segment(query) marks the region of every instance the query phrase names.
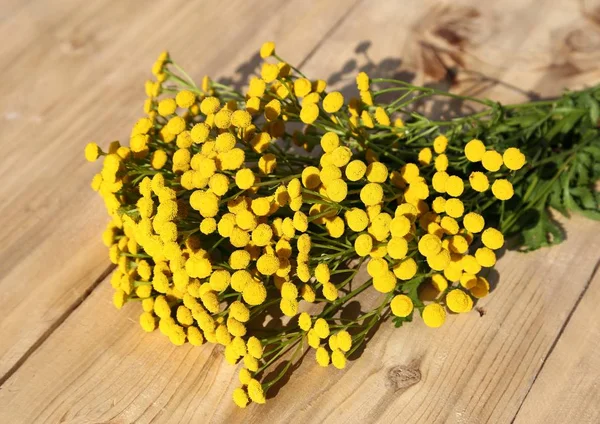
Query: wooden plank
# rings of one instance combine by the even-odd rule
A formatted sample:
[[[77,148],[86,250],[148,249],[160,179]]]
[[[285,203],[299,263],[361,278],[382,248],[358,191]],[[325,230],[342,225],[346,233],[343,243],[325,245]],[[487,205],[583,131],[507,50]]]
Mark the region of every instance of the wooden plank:
[[[321,40],[321,36],[347,12],[334,2],[298,1],[283,3],[272,0],[255,5],[242,1],[224,3],[214,0],[199,5],[191,2],[175,1],[149,4],[143,1],[97,1],[82,9],[77,1],[39,0],[23,7],[5,26],[0,25],[0,36],[6,40],[19,27],[16,47],[3,43],[0,63],[8,70],[0,83],[2,94],[0,137],[3,153],[0,225],[3,245],[0,251],[0,308],[3,312],[0,326],[0,377],[11,373],[93,288],[97,279],[109,266],[99,236],[106,221],[101,199],[88,187],[91,177],[98,166],[84,164],[82,147],[92,139],[107,143],[129,133],[128,127],[140,116],[143,99],[143,83],[156,56],[166,47],[198,80],[206,73],[221,77],[230,76],[235,80],[245,80],[254,69],[253,55],[265,39],[276,38],[290,60],[298,62]],[[222,31],[225,17],[236,30]],[[309,25],[315,31],[304,33]],[[275,14],[278,19],[265,19]],[[302,46],[295,45],[301,37]]]
[[[138,327],[139,306],[130,304],[117,313],[111,303],[109,282],[105,281],[48,339],[5,384],[0,392],[0,422],[204,422],[383,422],[418,422],[501,423],[510,422],[526,394],[532,377],[538,370],[597,262],[599,224],[577,217],[566,223],[569,238],[561,246],[528,254],[509,252],[499,261],[500,280],[490,296],[477,303],[486,313],[451,316],[445,326],[436,330],[425,327],[421,320],[396,330],[389,322],[383,324],[360,358],[343,371],[318,367],[311,351],[284,387],[263,406],[252,405],[242,412],[230,402],[231,392],[238,384],[235,368],[223,361],[220,347],[173,347],[160,333],[143,334]]]
[[[546,423],[567,423],[590,424],[600,422],[600,387],[598,383],[600,366],[600,310],[598,306],[600,302],[600,275],[597,268],[594,277],[575,310],[556,345],[542,367],[515,420],[515,424]]]

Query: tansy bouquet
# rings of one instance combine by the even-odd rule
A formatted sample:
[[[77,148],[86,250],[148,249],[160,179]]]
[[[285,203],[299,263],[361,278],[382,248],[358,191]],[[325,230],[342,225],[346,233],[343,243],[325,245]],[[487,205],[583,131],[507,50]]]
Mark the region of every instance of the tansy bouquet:
[[[164,52],[151,69],[156,80],[147,81],[143,116],[134,124],[127,146],[113,141],[105,151],[92,142],[84,148],[88,161],[104,158],[101,171],[93,177],[91,187],[102,196],[111,220],[102,238],[116,267],[111,279],[117,309],[134,302],[141,305],[140,325],[145,332],[157,329],[177,345],[221,344],[226,362],[242,364],[232,400],[242,408],[251,401],[264,404],[267,390],[307,353],[321,366],[341,369],[380,321],[390,316],[397,327],[419,316],[428,327],[440,327],[450,315],[469,312],[477,300],[490,292],[487,276],[507,236],[512,234],[523,251],[560,242],[564,235],[548,213],[548,206],[566,215],[573,210],[598,219],[598,194],[593,188],[600,174],[599,115],[600,87],[569,93],[556,100],[513,105],[460,96],[391,79],[372,79],[362,71],[356,78],[358,96],[347,100],[340,92],[328,91],[325,80],[311,80],[277,55],[274,44],[267,41],[259,51],[265,63],[243,93],[205,77],[199,86]],[[480,111],[460,118],[436,120],[418,112],[421,101],[440,96],[474,102]],[[341,312],[366,289],[379,294],[377,304],[352,319]],[[366,267],[368,281],[354,279],[359,269]],[[268,372],[287,359],[280,373]],[[380,104],[381,96],[395,100]]]

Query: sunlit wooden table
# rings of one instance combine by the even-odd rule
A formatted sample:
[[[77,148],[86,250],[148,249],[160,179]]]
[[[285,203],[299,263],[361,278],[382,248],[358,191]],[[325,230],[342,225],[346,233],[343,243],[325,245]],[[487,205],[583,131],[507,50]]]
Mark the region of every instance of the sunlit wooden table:
[[[142,114],[143,86],[155,57],[165,48],[197,79],[206,74],[240,85],[257,69],[257,49],[264,40],[276,40],[278,53],[313,77],[327,79],[333,87],[350,88],[359,69],[376,76],[395,76],[505,102],[518,102],[600,82],[600,3],[585,0],[431,1],[304,0],[222,1],[149,1],[3,0],[0,4],[0,289],[0,423],[258,422],[449,423],[600,423],[600,278],[597,272],[600,256],[600,224],[576,216],[564,224],[568,241],[557,247],[528,254],[509,252],[498,262],[499,282],[489,297],[478,303],[479,313],[452,317],[442,329],[428,329],[418,320],[397,330],[385,322],[360,357],[341,372],[306,359],[268,404],[239,410],[230,402],[231,390],[238,385],[236,372],[213,347],[172,346],[160,333],[144,334],[137,326],[138,311],[133,304],[117,312],[112,305],[108,275],[111,268],[99,236],[106,222],[104,207],[88,185],[96,166],[84,163],[82,149],[89,140],[105,143],[128,136],[130,125]]]

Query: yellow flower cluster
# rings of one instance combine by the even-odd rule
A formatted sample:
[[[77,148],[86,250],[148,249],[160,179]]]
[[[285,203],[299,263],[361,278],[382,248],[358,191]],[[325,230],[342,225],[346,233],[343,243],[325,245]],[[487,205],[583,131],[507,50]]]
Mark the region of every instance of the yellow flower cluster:
[[[513,172],[524,166],[525,158],[517,148],[507,149],[502,155],[474,139],[464,145],[464,156],[471,162],[481,162],[484,171],[473,171],[467,178],[449,174],[448,138],[441,134],[415,154],[414,161],[390,162],[370,139],[370,130],[403,135],[404,122],[383,105],[375,105],[368,75],[363,72],[356,78],[359,97],[346,101],[340,92],[329,91],[323,80],[309,80],[277,56],[273,42],[262,45],[259,55],[268,60],[243,94],[205,78],[200,87],[178,74],[168,54],[162,53],[152,68],[155,79],[146,83],[145,115],[134,124],[127,144],[112,142],[105,153],[94,143],[87,144],[84,155],[90,162],[103,157],[102,170],[92,178],[92,188],[100,194],[112,219],[102,237],[117,268],[111,277],[116,308],[133,301],[141,302],[140,326],[149,333],[157,328],[175,345],[213,343],[224,345],[224,355],[229,364],[244,363],[239,375],[241,386],[232,393],[235,403],[244,408],[249,402],[264,403],[266,390],[275,382],[258,382],[264,370],[293,348],[313,347],[318,365],[344,369],[348,355],[363,342],[370,327],[388,311],[405,320],[418,308],[426,325],[439,328],[446,318],[446,309],[457,314],[472,310],[474,300],[488,294],[490,285],[480,272],[496,263],[495,251],[504,245],[503,233],[487,225],[482,214],[467,210],[462,199],[487,190],[493,177],[492,194],[503,201],[513,197],[512,184],[505,178],[493,178],[502,165]],[[386,295],[382,306],[350,322],[339,321],[334,312],[369,286]],[[290,320],[277,337],[252,330],[251,321],[260,325],[272,305]],[[357,291],[348,289],[357,268],[347,266],[355,258],[366,265],[371,280]],[[322,310],[312,315],[300,311],[302,302],[320,304]],[[417,297],[406,287],[424,280]],[[303,148],[307,154],[291,153],[289,141]],[[353,329],[362,324],[366,329],[355,333]]]

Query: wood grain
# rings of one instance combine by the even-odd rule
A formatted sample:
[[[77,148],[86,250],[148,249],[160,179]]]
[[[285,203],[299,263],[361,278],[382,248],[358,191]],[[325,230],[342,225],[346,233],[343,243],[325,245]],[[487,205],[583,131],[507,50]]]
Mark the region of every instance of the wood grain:
[[[11,376],[0,389],[0,422],[345,422],[510,423],[518,410],[520,422],[539,422],[556,416],[584,420],[596,417],[598,367],[591,309],[600,289],[595,281],[585,290],[598,260],[600,225],[577,217],[566,224],[569,239],[562,246],[525,255],[509,252],[499,262],[500,283],[488,298],[477,303],[485,315],[454,316],[437,332],[417,322],[397,330],[385,323],[360,358],[343,372],[317,367],[310,352],[290,380],[266,406],[240,411],[231,405],[230,393],[238,384],[234,368],[224,363],[218,348],[173,347],[159,333],[143,334],[137,325],[137,304],[116,313],[111,304],[108,281],[96,282],[109,265],[98,237],[105,220],[103,206],[87,186],[95,168],[83,163],[80,152],[86,141],[102,135],[104,143],[123,136],[141,111],[142,85],[155,55],[166,48],[197,79],[206,73],[240,84],[257,63],[249,59],[263,40],[274,39],[285,58],[302,65],[307,74],[324,78],[346,93],[352,92],[356,73],[363,69],[376,76],[395,76],[507,102],[557,94],[566,86],[573,88],[598,82],[600,51],[599,2],[513,0],[485,5],[474,1],[359,1],[341,7],[337,1],[243,2],[124,2],[98,1],[83,9],[76,1],[36,0],[24,4],[10,3],[11,15],[0,19],[0,35],[15,42],[0,44],[0,61],[8,71],[0,81],[0,142],[2,147],[0,223],[3,245],[0,255],[0,375]],[[575,394],[560,402],[556,383]],[[589,335],[577,351],[569,349],[583,335]],[[577,378],[561,374],[563,361]]]
[[[99,0],[82,9],[76,1],[38,0],[22,7],[15,16],[0,26],[0,36],[7,40],[14,31],[19,35],[14,44],[4,42],[0,47],[0,61],[9,71],[1,81],[0,132],[3,155],[0,176],[3,180],[0,225],[3,245],[0,251],[0,308],[3,312],[0,327],[0,377],[11,373],[83,299],[109,265],[99,236],[107,220],[101,200],[89,187],[89,181],[98,167],[84,163],[81,150],[90,139],[106,144],[129,133],[128,127],[140,116],[144,97],[143,83],[149,76],[149,68],[160,51],[168,47],[175,58],[199,79],[206,73],[220,77],[230,76],[233,82],[245,80],[257,63],[251,59],[264,39],[276,39],[291,61],[299,62],[320,42],[322,37],[348,10],[337,7],[335,2],[297,1],[283,3],[273,0],[254,5],[244,2],[222,4],[218,1],[205,2],[202,7],[190,2],[174,1],[149,4],[143,1],[112,2]],[[227,22],[234,23],[231,31],[221,31]],[[294,46],[300,37],[303,44]],[[305,33],[309,25],[314,31]]]
[[[581,298],[577,307],[569,318],[568,323],[544,365],[515,420],[515,424],[548,423],[600,423],[600,389],[598,375],[600,368],[600,309],[600,275],[597,268],[595,275]]]

